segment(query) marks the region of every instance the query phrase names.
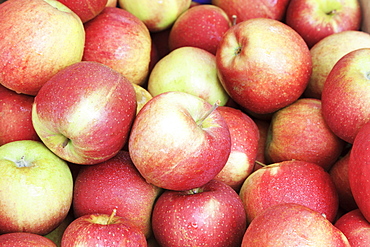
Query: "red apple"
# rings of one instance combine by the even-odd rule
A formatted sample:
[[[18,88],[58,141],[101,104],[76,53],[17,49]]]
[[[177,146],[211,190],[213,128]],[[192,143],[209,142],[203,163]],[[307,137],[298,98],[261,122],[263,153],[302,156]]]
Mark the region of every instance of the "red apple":
[[[347,238],[352,247],[365,247],[369,246],[370,242],[370,224],[364,217],[359,209],[353,209],[339,218],[336,222],[335,227],[342,231]]]
[[[351,52],[342,57],[334,66],[328,76],[325,82],[322,93],[322,111],[324,119],[332,131],[339,137],[347,142],[352,143],[359,130],[364,124],[370,120],[370,70],[370,48],[363,48]]]
[[[85,23],[86,39],[84,53],[82,60],[87,61],[95,61],[106,65],[114,69],[124,75],[127,79],[133,83],[142,85],[148,75],[151,51],[151,39],[149,31],[142,21],[128,11],[114,7],[106,7],[101,13],[89,22]]]
[[[338,194],[329,174],[321,167],[313,163],[291,160],[272,164],[259,169],[248,176],[242,186],[239,194],[243,202],[247,215],[247,220],[249,223],[269,207],[281,203],[297,203],[308,207],[324,215],[329,221],[333,222],[337,213],[338,207]]]
[[[242,107],[252,112],[259,114],[265,114],[274,112],[292,103],[298,99],[306,88],[311,72],[311,56],[308,47],[300,35],[291,28],[281,22],[275,20],[264,18],[255,18],[238,24],[230,28],[224,35],[217,50],[216,59],[219,77],[225,89],[229,94],[232,99]]]
[[[57,72],[67,66],[80,61],[83,54],[85,38],[85,33],[83,25],[79,17],[64,5],[56,0],[38,0],[32,1],[15,0],[11,1],[7,1],[0,5],[0,14],[1,18],[0,31],[0,70],[0,84],[19,93],[36,95],[39,90],[45,82]]]
[[[71,0],[57,0],[67,6],[69,8],[80,17],[81,21],[84,23],[92,19],[98,15],[106,6],[108,1],[106,0],[81,0],[77,1]]]
[[[303,205],[292,203],[283,203],[271,207],[256,217],[248,227],[244,235],[241,247],[275,247],[298,246],[322,247],[325,246],[348,247],[351,246],[343,233],[318,212]]]
[[[115,209],[112,214],[98,214],[96,213],[82,216],[71,222],[64,232],[61,243],[61,246],[66,247],[81,246],[79,247],[102,246],[114,246],[137,247],[146,247],[147,245],[146,239],[142,231],[129,220],[115,215]]]
[[[223,9],[228,15],[231,20],[235,15],[237,23],[247,20],[255,18],[268,18],[278,20],[283,20],[289,0],[273,0],[275,1],[267,0],[261,0],[257,1],[253,0],[212,0],[212,4],[217,6]]]
[[[222,169],[225,165],[229,156],[231,148],[231,139],[227,124],[220,113],[208,102],[196,96],[182,92],[170,91],[156,96],[146,103],[137,115],[131,130],[128,147],[132,161],[146,181],[164,189],[177,190],[187,190],[202,186],[214,178]]]
[[[228,126],[231,138],[231,151],[226,164],[219,174],[218,173],[214,179],[225,183],[231,187],[236,191],[239,191],[244,181],[250,174],[253,171],[254,165],[257,155],[259,136],[259,131],[256,124],[248,115],[237,109],[225,106],[219,106],[217,109],[225,120]]]
[[[58,247],[57,246],[54,242],[47,238],[43,236],[37,234],[24,232],[11,232],[13,233],[8,233],[0,235],[0,246],[5,247],[54,247]]]
[[[370,48],[370,34],[365,32],[359,31],[350,31],[344,31],[337,33],[332,34],[324,38],[314,45],[310,50],[311,55],[312,59],[312,74],[304,94],[305,97],[317,98],[321,99],[322,91],[327,77],[331,70],[334,66],[338,60],[348,53],[354,50],[362,48]]]
[[[80,171],[75,182],[73,208],[75,216],[78,217],[89,214],[96,213],[109,214],[113,208],[117,208],[117,215],[128,219],[136,225],[148,238],[151,234],[151,215],[154,202],[160,193],[161,189],[151,184],[147,183],[134,166],[127,151],[120,151],[117,155],[109,160],[93,166],[84,166]]]
[[[285,22],[300,34],[306,42],[309,47],[311,47],[325,37],[331,35],[331,34],[349,30],[359,30],[361,25],[362,17],[361,9],[358,0],[349,0],[333,1],[329,2],[325,0],[291,0],[288,5],[286,12]]]
[[[368,167],[370,163],[370,157],[369,153],[370,145],[370,121],[361,128],[356,137],[353,143],[350,155],[350,158],[348,166],[348,177],[352,194],[361,212],[368,221],[370,221],[370,182],[369,178],[370,174],[370,170]]]
[[[276,112],[272,118],[268,135],[265,152],[267,163],[275,163],[287,160],[300,160],[314,163],[322,167],[327,171],[336,162],[343,150],[345,142],[335,135],[331,130],[326,123],[322,113],[322,105],[321,100],[310,98],[302,98],[294,102],[290,105]]]
[[[132,84],[121,74],[102,64],[95,62],[79,62],[66,68],[55,75],[44,85],[35,98],[32,115],[33,124],[36,131],[47,147],[63,159],[76,164],[95,164],[110,159],[122,148],[128,139],[130,129],[136,114],[136,95]]]
[[[34,97],[29,95],[19,94],[0,85],[0,116],[2,116],[0,119],[0,146],[13,141],[22,140],[40,140],[33,127],[31,114]]]
[[[153,217],[152,222],[154,235],[160,246],[166,247],[173,246],[222,246],[235,247],[240,246],[243,235],[246,229],[246,220],[243,205],[237,193],[229,186],[219,181],[212,180],[204,186],[188,191],[165,191],[158,199],[153,210]]]
[[[339,203],[339,207],[345,211],[343,212],[347,212],[357,208],[357,205],[353,197],[352,192],[350,186],[348,175],[348,170],[350,154],[350,150],[342,157],[337,160],[334,164],[329,171],[329,173],[336,188],[338,193]]]
[[[201,48],[215,55],[219,43],[223,35],[231,26],[231,22],[224,10],[214,5],[200,5],[195,7],[190,8],[180,15],[172,26],[169,38],[169,46],[171,50],[186,46],[191,46]]]

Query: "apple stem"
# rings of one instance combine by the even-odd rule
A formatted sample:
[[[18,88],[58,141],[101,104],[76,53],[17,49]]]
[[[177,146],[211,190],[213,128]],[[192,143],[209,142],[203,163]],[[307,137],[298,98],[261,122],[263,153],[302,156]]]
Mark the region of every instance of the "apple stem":
[[[336,14],[337,10],[335,9],[332,10],[325,14],[329,15],[333,15]]]
[[[209,116],[216,110],[220,103],[220,100],[217,100],[210,110],[205,113],[197,122],[198,126],[201,126],[206,118]]]
[[[263,167],[267,167],[267,165],[257,160],[255,160],[255,163]]]
[[[107,221],[107,225],[111,224],[113,220],[113,219],[116,215],[116,211],[118,210],[114,209],[113,209],[112,213]]]
[[[232,15],[232,26],[235,26],[237,21],[237,16],[236,15]]]
[[[62,144],[62,148],[65,148],[67,145],[69,141],[69,140],[67,137],[64,142]]]

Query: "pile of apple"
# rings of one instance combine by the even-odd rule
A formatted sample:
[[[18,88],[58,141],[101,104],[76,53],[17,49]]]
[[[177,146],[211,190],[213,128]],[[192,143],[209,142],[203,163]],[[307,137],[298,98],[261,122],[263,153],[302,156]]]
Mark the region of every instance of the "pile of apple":
[[[270,246],[370,246],[370,102],[370,0],[278,0],[274,1],[232,0],[195,1],[187,0],[78,0],[7,0],[0,3],[0,246],[176,246],[261,247]]]

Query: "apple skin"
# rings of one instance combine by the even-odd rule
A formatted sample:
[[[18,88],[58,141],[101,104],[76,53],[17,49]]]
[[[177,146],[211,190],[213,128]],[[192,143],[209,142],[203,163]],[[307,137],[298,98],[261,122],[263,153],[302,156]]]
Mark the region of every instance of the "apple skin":
[[[136,95],[136,99],[137,105],[136,114],[140,111],[143,106],[153,97],[148,91],[147,89],[142,86],[132,83],[133,86],[135,90]]]
[[[309,78],[311,74],[311,56],[308,47],[300,35],[291,28],[281,22],[275,20],[264,18],[255,18],[238,24],[230,28],[224,35],[219,45],[216,55],[216,61],[219,77],[222,84],[232,99],[242,107],[249,111],[259,114],[265,114],[274,112],[292,103],[298,99],[304,91],[308,83]]]
[[[258,1],[252,0],[212,0],[212,4],[221,8],[227,13],[230,19],[233,19],[233,15],[237,16],[236,17],[236,24],[250,19],[257,18],[267,18],[282,21],[285,15],[286,9],[290,0],[273,0],[275,1],[267,0],[262,0]]]
[[[133,222],[148,238],[151,234],[151,216],[153,205],[156,199],[163,190],[151,184],[147,183],[134,166],[127,151],[120,151],[116,156],[107,161],[91,166],[84,166],[80,171],[75,182],[74,193],[73,210],[76,217],[89,214],[96,213],[109,214],[113,208],[117,208],[117,215],[125,218]]]
[[[324,217],[319,213],[303,205],[292,203],[283,203],[271,207],[267,209],[258,216],[252,222],[248,227],[244,235],[241,247],[258,247],[262,246],[266,247],[301,246],[319,247],[326,246],[349,247],[351,246],[343,233]]]
[[[115,7],[105,7],[101,13],[93,19],[85,24],[86,39],[84,52],[82,60],[99,62],[108,66],[124,75],[127,79],[133,83],[142,85],[145,81],[148,75],[151,51],[151,39],[150,34],[146,26],[136,16],[125,10]]]
[[[354,209],[343,215],[335,222],[334,226],[341,230],[347,238],[352,247],[365,247],[369,246],[370,242],[370,224],[364,217],[359,208]]]
[[[233,247],[240,246],[243,235],[246,229],[246,222],[244,209],[241,201],[236,192],[229,186],[219,181],[211,180],[210,182],[201,187],[191,191],[165,191],[158,199],[153,210],[153,217],[152,222],[154,235],[160,246],[166,247],[175,246],[224,246]]]
[[[264,167],[257,170],[247,177],[241,188],[239,195],[243,202],[247,216],[247,220],[249,223],[265,210],[269,207],[281,203],[296,203],[304,205],[320,213],[325,215],[328,220],[334,222],[338,209],[338,194],[329,174],[321,167],[313,163],[303,161],[293,160],[272,164]]]
[[[370,78],[369,74],[370,66],[370,48],[363,48],[352,51],[345,55],[334,65],[325,82],[322,93],[322,111],[324,119],[332,131],[339,137],[349,143],[353,143],[355,137],[362,126],[370,120]]]
[[[0,119],[0,146],[13,141],[24,140],[34,140],[38,141],[40,140],[32,124],[32,119],[31,115],[34,98],[33,96],[22,94],[18,94],[15,92],[0,85],[0,115],[2,116]]]
[[[370,123],[368,122],[361,128],[354,141],[351,149],[350,158],[348,166],[348,177],[352,194],[361,212],[368,221],[370,221],[370,190],[369,171],[370,157],[369,153],[370,143]]]
[[[289,2],[286,12],[285,23],[290,26],[300,34],[306,42],[309,47],[311,47],[325,37],[331,35],[331,34],[349,30],[359,30],[361,25],[362,17],[361,9],[358,0],[345,0],[328,2],[319,0],[293,0]]]
[[[79,247],[102,246],[114,246],[137,247],[147,247],[147,242],[145,236],[138,227],[134,225],[131,221],[119,216],[95,213],[93,214],[85,215],[78,218],[71,222],[64,232],[62,237],[61,246],[66,247],[81,246]]]
[[[11,232],[13,233],[8,233],[0,235],[0,246],[5,247],[15,247],[13,246],[20,247],[57,247],[57,246],[54,242],[47,238],[43,236],[37,234],[25,232]]]
[[[131,159],[141,174],[147,181],[161,188],[172,190],[187,190],[202,186],[211,180],[220,172],[227,162],[231,148],[231,139],[227,124],[217,109],[212,111],[212,105],[200,98],[187,93],[171,91],[157,95],[147,102],[136,117],[131,130],[128,146]]]
[[[107,4],[107,0],[81,0],[77,1],[71,0],[57,0],[62,3],[69,8],[80,17],[81,21],[84,23],[92,19],[98,15],[106,6]]]
[[[321,100],[310,98],[301,98],[294,102],[290,105],[274,113],[270,126],[268,136],[266,143],[266,150],[265,152],[267,163],[275,163],[287,160],[300,160],[314,163],[323,167],[327,172],[340,156],[345,145],[344,141],[334,134],[326,123],[322,113],[322,105]]]
[[[32,114],[32,120],[34,127],[40,138],[48,148],[62,158],[72,163],[79,164],[94,164],[105,161],[117,154],[127,141],[132,124],[136,114],[136,95],[133,86],[126,78],[116,71],[100,63],[83,61],[70,66],[59,72],[46,83],[35,97]]]
[[[177,18],[171,29],[169,37],[169,46],[171,50],[186,46],[189,46],[201,48],[215,55],[217,50],[218,45],[223,35],[231,26],[231,22],[224,10],[214,5],[200,5],[188,9]]]
[[[32,95],[36,95],[39,90],[46,81],[57,72],[63,68],[74,63],[81,61],[84,49],[85,33],[83,25],[79,17],[69,9],[61,3],[55,0],[38,0],[25,2],[21,0],[14,0],[12,1],[7,1],[0,5],[0,14],[2,21],[0,28],[0,69],[0,84],[16,92]]]
[[[169,0],[138,0],[134,1],[130,0],[118,0],[119,7],[126,10],[139,18],[148,28],[150,32],[156,32],[164,30],[171,27],[178,17],[185,11],[190,7],[192,0],[175,0],[177,1]]]
[[[221,113],[228,126],[231,138],[231,151],[227,162],[221,172],[217,174],[214,179],[225,183],[238,192],[243,183],[253,170],[257,155],[259,136],[259,130],[255,122],[248,115],[237,109],[225,106],[221,106],[216,109]]]
[[[343,31],[339,33],[335,33],[328,36],[324,38],[314,45],[310,50],[311,55],[312,59],[312,74],[306,89],[303,95],[304,97],[315,98],[321,99],[322,95],[322,91],[327,77],[331,70],[341,57],[354,50],[362,48],[370,48],[370,34],[365,32],[349,30],[350,31]]]
[[[178,91],[188,93],[199,97],[212,104],[219,100],[221,106],[226,104],[229,98],[218,77],[217,72],[215,55],[212,54],[203,49],[195,47],[181,47],[172,51],[166,56],[156,63],[149,77],[147,86],[149,93],[153,96],[155,96],[168,91]]]
[[[0,233],[6,233],[22,231],[43,235],[47,234],[59,225],[67,215],[72,203],[73,187],[73,181],[71,172],[66,162],[54,154],[41,142],[30,140],[13,141],[0,147],[0,173],[2,178],[0,181],[0,211]]]
[[[118,4],[118,0],[108,0],[106,6],[107,7],[119,7],[117,6]]]

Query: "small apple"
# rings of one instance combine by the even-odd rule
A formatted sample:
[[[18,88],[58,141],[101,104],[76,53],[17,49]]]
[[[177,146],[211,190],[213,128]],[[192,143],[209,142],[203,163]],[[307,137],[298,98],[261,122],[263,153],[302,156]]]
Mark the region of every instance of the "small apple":
[[[31,140],[22,140],[8,143],[0,146],[0,219],[0,233],[6,233],[22,231],[43,235],[47,234],[59,225],[67,215],[72,203],[73,185],[72,174],[66,162],[54,154],[44,145],[40,142]]]
[[[84,23],[92,19],[98,15],[106,6],[107,4],[107,0],[81,0],[77,1],[71,0],[57,0],[62,3],[69,8],[80,17],[81,21]]]
[[[8,233],[0,235],[0,246],[3,247],[53,247],[57,247],[57,246],[54,242],[47,238],[43,236],[37,234],[25,232],[11,232],[13,233]]]
[[[226,104],[229,98],[217,75],[216,60],[215,55],[203,49],[195,47],[181,47],[172,51],[166,56],[157,62],[152,71],[149,77],[147,86],[149,93],[153,96],[155,96],[168,91],[178,91],[188,93],[199,97],[212,104],[219,100],[221,106]]]
[[[31,115],[34,98],[33,96],[23,94],[19,94],[1,85],[0,86],[0,146],[9,142],[20,140],[40,140],[32,124],[32,119]]]
[[[36,95],[39,90],[45,82],[57,72],[63,68],[74,63],[81,61],[84,49],[85,37],[85,33],[83,24],[78,16],[63,4],[56,0],[37,0],[31,1],[13,0],[11,1],[6,1],[0,5],[0,14],[1,18],[0,31],[0,70],[0,84],[19,93]]]
[[[91,166],[84,166],[80,171],[77,177],[74,188],[74,193],[73,210],[76,217],[89,214],[96,213],[109,214],[113,208],[117,208],[117,215],[125,218],[133,222],[148,238],[151,234],[151,215],[154,202],[162,190],[154,185],[147,183],[134,166],[127,151],[120,151],[116,156],[104,162]]]
[[[172,27],[169,37],[169,48],[172,50],[185,46],[189,46],[201,48],[215,55],[217,50],[218,45],[223,35],[231,26],[231,22],[224,10],[214,5],[209,5],[201,5],[190,8],[178,17]]]
[[[255,122],[248,115],[237,109],[225,106],[221,106],[216,109],[221,113],[228,126],[231,138],[231,151],[227,162],[221,172],[217,174],[214,179],[225,183],[238,192],[243,183],[253,170],[257,155],[259,136],[259,130]]]
[[[230,28],[224,35],[219,45],[216,55],[216,63],[220,80],[225,89],[233,100],[242,107],[252,112],[259,114],[266,114],[274,112],[292,103],[298,99],[304,91],[306,87],[311,74],[311,56],[308,47],[300,35],[290,27],[283,23],[276,20],[264,18],[255,18],[240,23]]]
[[[136,117],[131,130],[128,149],[133,163],[147,182],[162,188],[172,190],[189,190],[203,185],[210,181],[220,172],[227,162],[231,148],[231,140],[229,130],[226,122],[216,108],[206,101],[196,96],[182,92],[171,91],[155,96],[145,104]]]
[[[370,157],[369,153],[370,145],[370,122],[367,122],[360,130],[356,136],[351,149],[350,158],[348,166],[348,177],[352,194],[358,207],[365,218],[370,222],[370,182],[369,178],[370,174],[370,169],[368,168],[370,163]]]
[[[314,45],[310,50],[311,55],[312,59],[312,74],[306,89],[303,95],[304,97],[315,98],[321,99],[322,91],[327,77],[331,70],[341,57],[354,50],[362,48],[370,48],[370,34],[365,32],[349,30],[350,31],[344,31],[337,33],[332,34],[324,38]]]
[[[296,203],[304,205],[324,215],[329,221],[334,222],[338,209],[338,195],[333,182],[330,176],[322,167],[315,164],[303,161],[294,160],[290,161],[285,161],[268,165],[257,170],[247,177],[241,188],[239,194],[243,202],[247,216],[247,220],[249,223],[265,210],[274,205],[281,203]]]
[[[370,240],[370,223],[364,217],[359,208],[350,211],[339,218],[334,225],[336,227],[344,233],[352,247],[365,247],[369,246]]]
[[[361,25],[362,15],[360,5],[358,0],[325,1],[319,0],[291,0],[288,5],[286,12],[285,23],[290,26],[300,34],[306,42],[309,47],[311,47],[325,37],[331,35],[331,34],[349,30],[359,30]]]
[[[150,34],[146,26],[135,16],[129,12],[116,7],[105,7],[103,11],[96,17],[85,24],[86,38],[84,53],[82,60],[99,62],[108,66],[124,75],[127,79],[133,83],[142,85],[145,81],[148,75],[151,51],[151,39]]]
[[[177,1],[169,0],[138,0],[134,1],[130,0],[118,0],[119,7],[126,10],[134,15],[140,19],[148,28],[152,32],[157,32],[171,27],[177,18],[185,11],[190,7],[192,0],[175,0]]]
[[[325,120],[322,113],[322,105],[321,100],[312,98],[301,98],[286,107],[275,112],[272,118],[266,143],[265,155],[267,163],[275,163],[287,160],[300,160],[314,163],[322,167],[327,171],[338,159],[344,148],[345,142],[332,132]]]
[[[137,247],[147,247],[147,242],[145,237],[141,230],[130,221],[122,217],[116,216],[116,210],[114,209],[111,215],[107,214],[100,214],[96,213],[82,216],[71,222],[64,232],[61,243],[61,246],[66,247],[79,246],[79,247],[102,246],[114,246]]]
[[[136,98],[135,91],[132,85],[124,76],[105,65],[95,62],[87,62],[83,61],[69,66],[56,74],[43,86],[35,98],[32,113],[32,120],[34,127],[40,138],[48,148],[62,158],[72,163],[79,164],[95,164],[107,160],[115,155],[127,142],[132,123],[136,114]]]
[[[283,203],[271,207],[267,209],[254,219],[248,227],[244,235],[241,247],[275,247],[298,246],[322,247],[325,246],[348,247],[351,246],[346,237],[340,230],[318,212],[303,205],[292,203]]]
[[[370,48],[362,48],[350,52],[342,57],[334,66],[327,77],[323,89],[321,98],[322,100],[322,113],[326,123],[337,136],[349,143],[353,143],[355,137],[362,126],[370,120]]]
[[[153,218],[152,222],[154,235],[160,246],[190,246],[239,247],[244,233],[246,229],[246,220],[243,205],[237,193],[229,186],[219,181],[212,180],[204,186],[188,191],[165,191],[158,199],[153,210]]]

